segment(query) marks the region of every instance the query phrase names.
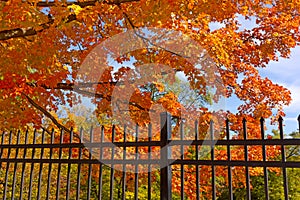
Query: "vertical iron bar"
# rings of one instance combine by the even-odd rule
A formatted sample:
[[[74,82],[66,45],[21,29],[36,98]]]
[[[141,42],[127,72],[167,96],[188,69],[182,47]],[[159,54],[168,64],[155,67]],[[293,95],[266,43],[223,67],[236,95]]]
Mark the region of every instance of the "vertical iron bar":
[[[69,200],[70,192],[70,177],[71,163],[68,163],[67,174],[67,181],[66,196],[66,200]],[[70,142],[68,143],[72,144],[73,138],[73,129],[71,129],[70,134]],[[68,158],[70,160],[72,156],[72,147],[69,147]]]
[[[5,132],[3,130],[1,137],[1,143],[0,148],[1,146],[0,151],[1,149],[0,154],[0,168],[1,170],[2,162],[2,158],[3,152],[4,150],[2,146],[4,143],[5,136]]]
[[[266,153],[265,140],[265,136],[264,123],[265,121],[263,117],[262,116],[260,120],[261,134],[261,138],[264,142],[262,146],[263,162],[266,162]],[[268,172],[267,167],[263,167],[264,175],[264,182],[265,198],[267,200],[269,200],[268,177]]]
[[[2,166],[2,160],[1,160],[3,153],[4,150],[2,146],[4,143],[5,136],[5,132],[3,130],[1,137],[0,152],[0,166]]]
[[[228,143],[227,145],[227,154],[228,170],[228,177],[229,193],[229,199],[232,200],[233,200],[233,196],[232,183],[232,169],[230,164],[229,164],[231,160],[231,147]],[[226,139],[229,143],[230,137],[230,131],[229,124],[229,120],[227,117],[226,122]]]
[[[3,196],[5,200],[7,197],[7,191],[8,181],[8,177],[10,162],[8,161],[6,165],[5,181],[4,186],[4,196]],[[12,131],[10,131],[9,140],[9,144],[12,144]],[[8,158],[10,158],[11,150],[10,146],[8,149],[7,159]]]
[[[135,176],[134,180],[135,184],[134,195],[135,200],[138,200],[138,147],[136,147],[135,150]],[[136,125],[136,129],[135,134],[136,132],[135,138],[135,142],[138,142],[138,136],[139,128],[137,124]]]
[[[37,199],[39,200],[40,198],[41,190],[41,186],[43,167],[43,162],[40,162],[39,170],[38,181],[38,188]],[[45,131],[43,128],[42,135],[42,144],[44,144],[45,138]],[[41,151],[40,159],[43,159],[44,153],[44,146],[43,148],[42,146]]]
[[[211,165],[212,169],[212,199],[215,200],[216,198],[216,182],[215,165],[213,163],[213,162],[215,159],[215,154],[214,149],[215,151],[215,147],[214,143],[213,144],[212,142],[211,148],[211,155],[212,167]],[[214,121],[211,118],[210,123],[210,137],[211,141],[214,142]]]
[[[89,200],[91,196],[91,177],[92,169],[92,165],[90,162],[88,165],[88,187],[87,196],[87,200]],[[93,127],[91,127],[90,130],[90,145],[92,145],[93,141]],[[89,149],[89,160],[93,159],[92,158],[92,153],[93,149],[91,146]]]
[[[170,121],[171,115],[165,112],[160,114],[161,130],[160,141],[161,145],[160,156],[160,169],[161,167],[160,174],[161,179],[160,182],[160,200],[171,200],[171,177],[172,173],[171,168],[169,164],[169,149],[168,145],[170,141],[171,137],[171,125]]]
[[[79,162],[77,168],[77,183],[76,196],[76,200],[79,200],[80,198],[80,185],[81,177],[80,179],[81,167],[81,162]],[[82,145],[83,141],[83,129],[81,126],[80,133],[80,141],[79,141]],[[82,150],[83,152],[82,148],[84,147],[80,147],[79,149],[79,153],[78,158],[80,161],[82,158]]]
[[[114,192],[113,194],[114,184],[114,165],[112,164],[111,163],[110,179],[110,200],[113,200]],[[115,125],[113,125],[112,128],[112,143],[115,142]],[[112,147],[112,151],[111,158],[112,162],[114,159],[114,147]]]
[[[280,116],[278,120],[279,122],[280,140],[282,140],[281,145],[281,150],[282,162],[283,178],[284,190],[285,200],[288,200],[289,199],[288,194],[288,188],[287,171],[285,165],[284,165],[286,161],[285,148],[284,144],[283,143],[284,138],[283,127],[283,118]]]
[[[32,186],[34,166],[34,163],[31,163],[30,178],[29,186]],[[32,196],[32,188],[29,187],[29,191],[28,198],[30,200]],[[36,130],[34,130],[33,135],[34,133],[33,140],[33,144],[37,143],[36,142]],[[32,150],[32,154],[31,159],[34,159],[35,153],[35,147],[33,147]]]
[[[57,186],[56,195],[56,199],[59,199],[60,189],[60,185],[61,169],[61,163],[58,163],[57,179],[57,181],[56,188]],[[62,129],[60,132],[60,144],[64,143],[63,142],[64,131]],[[59,149],[59,159],[62,159],[62,146],[60,146]]]
[[[200,165],[196,164],[196,200],[200,200],[200,187],[199,172],[199,166]],[[196,120],[195,123],[195,140],[196,142],[199,138],[198,127],[198,120]],[[196,160],[197,162],[199,158],[198,145],[196,145]]]
[[[104,126],[101,126],[101,130],[100,143],[100,153],[99,157],[100,161],[99,174],[99,184],[98,195],[99,199],[102,199],[102,185],[103,171],[102,156],[102,144],[104,140]]]
[[[25,173],[26,162],[23,162],[22,165],[21,176],[20,191],[20,200],[23,200],[23,187],[24,183]],[[25,133],[25,144],[29,143],[28,142],[28,128]],[[27,152],[27,148],[25,146],[23,154],[23,159],[27,158],[26,157]],[[1,159],[1,155],[0,157]]]
[[[17,168],[18,163],[16,162],[15,161],[14,166],[13,178],[12,193],[12,200],[14,199],[15,195],[16,178],[16,174]],[[20,143],[20,131],[18,131],[17,134],[17,145],[21,144]],[[17,146],[16,150],[15,159],[19,158],[18,157],[19,149]]]
[[[184,166],[182,163],[180,166],[181,169],[180,172],[181,189],[180,190],[181,192],[180,197],[181,195],[181,200],[184,200]],[[181,121],[180,126],[180,141],[183,141],[184,139],[183,121]],[[180,158],[183,162],[184,158],[184,149],[183,145],[180,145]]]
[[[3,130],[1,137],[1,144],[0,148],[1,146],[0,151],[0,165],[1,167],[2,163],[1,159],[3,154],[3,150],[2,146],[4,143],[5,133]]]
[[[245,166],[246,180],[247,199],[247,200],[251,200],[251,195],[250,184],[250,180],[249,167],[247,166]],[[247,126],[246,124],[247,122],[245,118],[244,117],[242,122],[243,124],[243,134],[244,140],[247,140]],[[245,162],[249,161],[248,160],[248,147],[245,143],[244,148],[244,154]]]
[[[1,144],[0,148],[1,146],[0,151],[0,159],[2,158],[3,150],[2,145],[4,144],[4,140],[5,134],[4,136],[5,132],[3,130],[1,137]],[[0,167],[1,165],[1,160],[0,161]]]
[[[48,168],[48,175],[47,190],[46,198],[47,200],[49,199],[51,195],[50,194],[51,179],[52,163],[53,148],[48,149],[50,150],[49,157],[50,160]],[[54,130],[52,127],[51,133],[50,144],[54,144]]]
[[[126,166],[124,163],[122,166],[123,169],[122,174],[122,200],[125,200],[126,198],[126,191],[125,193],[126,187]],[[124,143],[126,143],[126,129],[127,129],[126,125],[124,125],[124,129],[123,138]],[[122,148],[124,148],[123,151],[123,160],[126,160],[126,145]]]
[[[151,180],[152,182],[151,177],[151,164],[149,164],[148,167],[148,199],[151,199]],[[148,127],[148,141],[151,142],[152,140],[152,124],[150,123]],[[151,160],[152,158],[151,151],[151,147],[149,144],[148,149],[148,159]]]

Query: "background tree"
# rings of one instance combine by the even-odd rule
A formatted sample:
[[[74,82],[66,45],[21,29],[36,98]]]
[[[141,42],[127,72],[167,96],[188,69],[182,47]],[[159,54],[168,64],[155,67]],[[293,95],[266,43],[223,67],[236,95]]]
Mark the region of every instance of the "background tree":
[[[284,199],[283,178],[282,171],[277,168],[268,168],[268,177],[269,199]],[[288,181],[289,199],[298,199],[300,194],[297,180],[300,172],[299,168],[287,168]],[[264,178],[263,174],[258,174],[251,177],[252,187],[251,193],[251,197],[255,199],[265,199],[264,186]],[[286,146],[286,157],[288,161],[299,161],[299,146]],[[234,194],[235,198],[239,199],[243,199],[246,194],[245,188],[235,188]],[[229,188],[225,187],[223,193],[222,191],[219,197],[221,199],[228,199],[228,189]],[[272,135],[273,133],[272,139],[280,139],[279,130],[272,130]],[[295,131],[285,136],[295,138],[299,138],[299,132]],[[277,157],[273,157],[272,160],[281,161],[281,156],[277,153]],[[269,151],[269,153],[273,151]]]

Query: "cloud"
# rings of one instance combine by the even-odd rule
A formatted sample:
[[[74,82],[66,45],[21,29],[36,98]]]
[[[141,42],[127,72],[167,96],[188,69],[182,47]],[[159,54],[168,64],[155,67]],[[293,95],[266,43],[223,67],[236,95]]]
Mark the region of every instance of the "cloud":
[[[283,86],[287,87],[287,88],[291,91],[292,101],[290,105],[284,108],[285,112],[293,114],[300,114],[300,84],[288,84]]]

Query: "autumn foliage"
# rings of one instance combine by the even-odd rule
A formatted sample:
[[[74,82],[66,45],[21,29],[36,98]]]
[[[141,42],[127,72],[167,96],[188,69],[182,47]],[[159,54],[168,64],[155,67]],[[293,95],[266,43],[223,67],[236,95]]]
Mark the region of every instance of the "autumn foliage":
[[[237,138],[242,138],[242,119],[247,118],[248,138],[260,138],[259,119],[273,117],[273,121],[280,115],[284,115],[282,107],[289,104],[291,100],[290,92],[285,88],[260,75],[258,69],[266,67],[270,61],[277,61],[279,57],[288,58],[292,48],[299,44],[300,4],[295,0],[254,1],[250,0],[216,0],[212,1],[196,0],[162,0],[158,1],[136,0],[38,1],[0,1],[0,117],[0,130],[25,129],[32,126],[49,130],[52,128],[61,129],[69,133],[72,126],[76,132],[86,120],[71,112],[70,107],[85,103],[94,106],[93,115],[99,124],[111,124],[117,122],[123,125],[128,122],[114,116],[126,116],[141,127],[153,122],[158,123],[157,117],[161,111],[167,111],[173,115],[174,130],[179,130],[183,113],[189,113],[187,121],[192,127],[195,119],[199,121],[199,133],[207,134],[209,120],[228,117],[232,124],[231,131],[235,132]],[[84,75],[80,71],[85,60],[94,49],[112,37],[131,30],[144,46],[131,52],[116,56],[108,53],[105,57],[91,57],[100,65],[105,67],[100,77],[87,78],[96,72],[98,68],[90,68]],[[200,46],[212,60],[204,64],[215,66],[214,80],[209,79],[199,66],[191,64],[186,57],[194,55]],[[235,96],[242,101],[237,113],[230,113],[223,110],[209,112],[208,106],[230,96]],[[172,30],[179,32],[196,42],[190,48],[192,53],[181,47],[188,44],[174,42],[170,45],[163,40],[172,41]],[[176,72],[165,75],[165,71],[156,71],[152,81],[138,83],[141,76],[162,68],[166,66]],[[178,89],[187,87],[196,94],[194,99],[185,99],[180,97],[190,95]],[[260,149],[249,149],[250,159],[261,159]],[[160,35],[160,31],[154,32],[150,40],[151,27],[170,30],[170,35]],[[224,138],[224,124],[217,120],[216,126],[220,139]],[[233,152],[233,157],[238,159],[243,156],[239,148]],[[218,157],[223,160],[226,149],[218,149]],[[110,46],[112,52],[120,52],[123,46]],[[253,22],[255,26],[245,28],[241,22]],[[132,92],[129,99],[122,91],[125,89]],[[154,64],[154,68],[142,67],[149,63]],[[212,83],[217,83],[212,91],[208,89]],[[200,173],[207,174],[208,169],[202,168]],[[184,78],[183,83],[177,83],[180,76]],[[64,108],[67,114],[58,114]],[[222,174],[224,170],[219,168],[217,173]],[[184,54],[178,53],[176,49],[183,50]],[[278,153],[279,149],[275,149],[272,154]],[[254,170],[251,175],[260,173]],[[195,181],[191,176],[189,182]],[[202,180],[204,185],[208,178]],[[172,88],[172,83],[178,86]]]

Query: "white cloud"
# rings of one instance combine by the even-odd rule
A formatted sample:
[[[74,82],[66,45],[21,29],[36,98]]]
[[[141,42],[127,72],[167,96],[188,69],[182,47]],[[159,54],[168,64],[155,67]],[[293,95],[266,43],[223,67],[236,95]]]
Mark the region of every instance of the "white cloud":
[[[292,101],[290,105],[284,108],[285,112],[293,114],[292,113],[296,114],[294,113],[296,113],[300,114],[300,84],[289,84],[284,86],[286,87],[291,91]]]

